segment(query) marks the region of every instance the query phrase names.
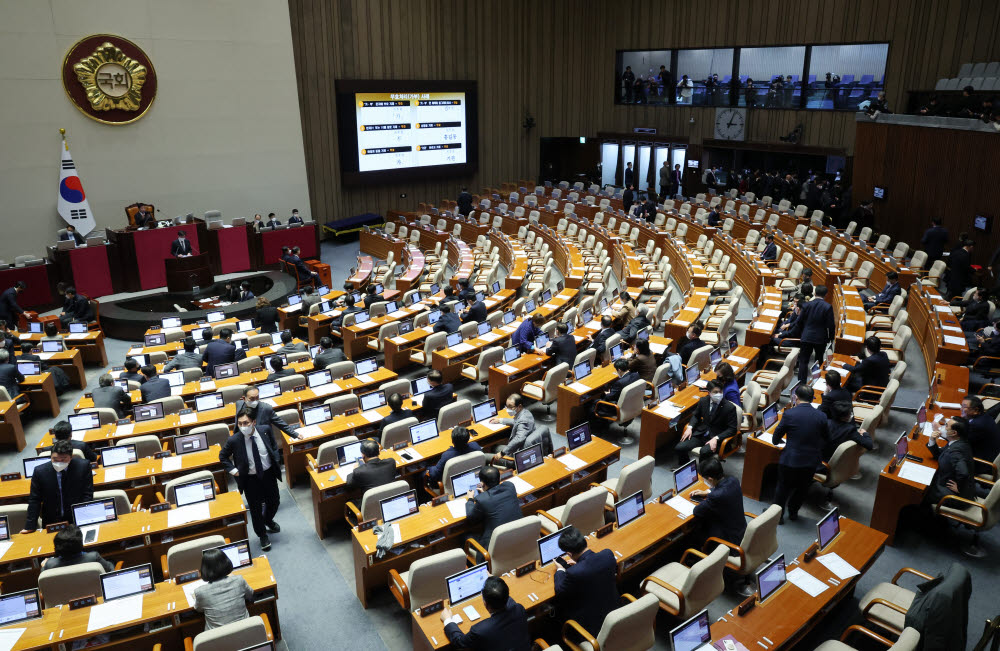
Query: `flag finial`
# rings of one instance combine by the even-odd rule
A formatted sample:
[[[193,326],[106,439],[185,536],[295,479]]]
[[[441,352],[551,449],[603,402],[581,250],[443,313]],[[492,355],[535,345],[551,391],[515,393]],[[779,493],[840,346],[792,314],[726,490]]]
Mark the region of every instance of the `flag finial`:
[[[68,151],[68,143],[66,140],[66,132],[65,128],[60,128],[59,131],[61,135],[61,137],[63,141],[65,150]]]

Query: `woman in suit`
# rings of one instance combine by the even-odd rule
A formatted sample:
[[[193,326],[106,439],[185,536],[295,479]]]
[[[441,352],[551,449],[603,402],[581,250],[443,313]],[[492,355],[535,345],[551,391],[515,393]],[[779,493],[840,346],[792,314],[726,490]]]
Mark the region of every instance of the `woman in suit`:
[[[278,323],[279,317],[277,309],[270,304],[269,300],[263,297],[256,298],[256,314],[254,320],[255,325],[262,333],[273,333],[278,331]]]
[[[201,567],[201,577],[206,583],[194,590],[194,610],[204,613],[206,630],[220,627],[250,617],[246,605],[253,600],[253,592],[243,575],[232,575],[233,566],[227,555],[219,549],[210,549],[203,552]]]

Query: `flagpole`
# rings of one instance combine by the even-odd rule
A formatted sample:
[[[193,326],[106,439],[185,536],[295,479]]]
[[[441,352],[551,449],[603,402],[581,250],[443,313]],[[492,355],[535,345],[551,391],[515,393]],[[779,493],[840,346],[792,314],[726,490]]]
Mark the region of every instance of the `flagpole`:
[[[60,128],[59,130],[64,146],[65,150],[68,151],[68,142],[67,142],[65,134],[66,132],[65,128]]]

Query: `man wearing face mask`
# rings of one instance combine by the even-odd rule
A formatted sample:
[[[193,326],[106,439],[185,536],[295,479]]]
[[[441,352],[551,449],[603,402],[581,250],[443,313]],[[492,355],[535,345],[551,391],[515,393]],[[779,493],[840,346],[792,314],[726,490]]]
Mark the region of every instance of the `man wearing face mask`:
[[[194,253],[190,242],[186,238],[186,232],[182,230],[177,233],[178,236],[176,240],[172,242],[171,249],[171,254],[175,257],[189,257]]]
[[[267,533],[280,533],[280,527],[274,520],[280,501],[278,482],[280,478],[279,453],[268,428],[255,422],[249,408],[238,409],[236,432],[227,440],[218,457],[228,472],[236,477],[239,490],[245,496],[254,532],[259,537],[262,551],[267,551],[272,547]]]
[[[698,489],[690,492],[690,496],[699,500],[694,509],[694,515],[701,526],[706,537],[715,537],[739,546],[747,527],[744,515],[744,504],[739,479],[724,474],[722,465],[718,457],[712,455],[698,462],[698,473],[704,482],[709,486],[708,490]]]
[[[792,398],[792,408],[785,410],[773,434],[773,444],[779,447],[787,436],[787,443],[779,456],[778,479],[774,503],[782,507],[783,511],[779,524],[784,524],[784,509],[787,504],[790,520],[797,520],[799,511],[813,478],[815,470],[822,460],[822,452],[829,439],[828,420],[824,414],[811,406],[813,395],[812,387],[800,383],[796,388]]]
[[[260,426],[266,428],[273,438],[275,428],[296,439],[301,438],[275,411],[271,404],[259,401],[259,389],[254,386],[248,386],[243,393],[243,398],[236,402],[236,413],[239,414],[244,408],[249,409],[253,420]]]
[[[968,424],[965,418],[957,417],[948,420],[944,433],[938,432],[928,440],[927,447],[939,464],[929,488],[926,501],[933,506],[947,495],[954,495],[967,499],[975,499],[975,483],[973,479],[974,465],[972,449],[968,439]],[[939,447],[939,441],[946,443],[945,447]]]
[[[302,219],[299,215],[298,209],[293,209],[290,217],[287,222],[289,225],[296,224],[300,224],[304,223]]]
[[[688,462],[690,452],[695,449],[700,449],[699,455],[706,455],[718,451],[718,447],[722,440],[736,434],[738,424],[735,404],[723,399],[724,395],[724,386],[715,379],[707,383],[709,394],[700,398],[695,408],[691,419],[685,429],[680,441],[674,448],[678,459],[678,463],[682,465]]]
[[[42,527],[53,523],[71,521],[73,505],[93,500],[93,478],[89,462],[84,459],[73,457],[73,447],[68,440],[58,440],[54,445],[51,452],[50,463],[37,466],[32,474],[26,521],[22,533],[29,533],[38,529],[38,516],[42,517]]]

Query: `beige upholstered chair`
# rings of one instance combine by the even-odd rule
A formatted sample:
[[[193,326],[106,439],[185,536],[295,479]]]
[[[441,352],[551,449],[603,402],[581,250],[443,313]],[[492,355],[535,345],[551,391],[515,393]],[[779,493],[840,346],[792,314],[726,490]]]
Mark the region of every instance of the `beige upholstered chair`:
[[[673,562],[659,569],[642,581],[641,587],[644,591],[657,597],[663,610],[683,620],[704,608],[724,591],[723,571],[728,557],[728,547],[720,544],[708,555],[689,548],[681,558],[681,562]],[[700,559],[689,568],[685,562],[690,554]]]
[[[489,549],[484,549],[472,537],[465,542],[465,556],[470,563],[477,563],[475,551],[486,561],[492,576],[499,576],[530,561],[539,560],[537,541],[540,531],[538,519],[534,516],[528,516],[500,525],[494,529],[489,545]]]
[[[38,577],[38,586],[44,605],[46,609],[65,604],[79,598],[102,594],[102,584],[100,577],[106,572],[99,562],[89,562],[46,570],[42,570]]]
[[[409,484],[404,480],[399,480],[369,489],[362,496],[360,508],[351,501],[345,503],[345,518],[350,526],[355,526],[360,522],[375,519],[381,519],[380,501],[389,498],[405,493],[410,489]]]
[[[626,497],[640,490],[643,492],[643,500],[649,500],[652,494],[652,475],[655,461],[652,456],[648,455],[628,465],[623,467],[618,477],[606,480],[599,485],[609,492],[606,501],[606,508],[612,508],[615,502]]]
[[[402,608],[412,611],[437,600],[448,598],[445,578],[466,569],[466,558],[462,549],[452,549],[413,562],[407,570],[401,573],[394,569],[390,569],[389,580],[390,591]]]
[[[226,539],[220,535],[211,535],[172,545],[168,550],[166,554],[161,556],[161,569],[165,578],[173,577],[200,569],[201,565],[202,555],[205,550],[221,546],[227,543]]]
[[[544,534],[552,533],[566,526],[573,525],[585,533],[595,531],[605,524],[604,517],[604,508],[608,491],[600,487],[594,486],[584,492],[570,498],[565,505],[555,507],[545,510],[540,510],[536,513]]]
[[[853,625],[844,631],[840,640],[830,640],[817,647],[816,651],[854,651],[856,647],[846,644],[846,640],[856,633],[881,643],[890,651],[916,651],[919,647],[921,635],[912,627],[905,628],[895,643],[888,639],[870,630],[858,625]]]
[[[194,651],[229,651],[254,647],[270,641],[273,637],[267,617],[263,614],[245,619],[200,633],[191,642],[191,638],[185,638],[185,649],[190,648]]]
[[[654,595],[648,594],[637,600],[629,594],[624,594],[623,599],[631,602],[610,612],[595,637],[576,620],[568,620],[563,626],[563,643],[573,651],[595,651],[599,649],[618,651],[645,651],[654,647],[656,617],[658,610],[658,601]]]

